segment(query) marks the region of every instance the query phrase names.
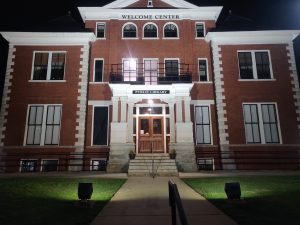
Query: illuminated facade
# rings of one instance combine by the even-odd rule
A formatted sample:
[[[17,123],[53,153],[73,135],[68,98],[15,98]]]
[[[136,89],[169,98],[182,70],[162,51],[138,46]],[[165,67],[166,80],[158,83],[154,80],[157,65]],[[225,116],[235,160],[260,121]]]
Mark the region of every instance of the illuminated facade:
[[[118,0],[102,7],[78,7],[86,27],[92,32],[77,33],[0,32],[9,43],[8,63],[0,119],[2,163],[6,171],[93,170],[104,159],[108,161],[107,172],[126,172],[130,161],[127,154],[133,149],[137,155],[167,155],[171,149],[177,150],[176,163],[180,171],[197,171],[197,162],[210,162],[215,169],[290,169],[299,168],[300,140],[300,93],[293,47],[293,41],[300,31],[213,32],[222,7],[199,7],[182,0]]]

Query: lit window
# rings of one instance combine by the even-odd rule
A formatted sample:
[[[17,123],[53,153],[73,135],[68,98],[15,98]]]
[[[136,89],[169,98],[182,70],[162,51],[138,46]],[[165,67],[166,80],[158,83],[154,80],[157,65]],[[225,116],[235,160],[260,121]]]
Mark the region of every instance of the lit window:
[[[147,38],[157,38],[157,29],[156,25],[152,24],[146,24],[144,27],[144,37]]]
[[[65,53],[55,52],[35,52],[34,57],[33,80],[63,80],[64,78],[65,58]]]
[[[125,82],[133,82],[137,81],[137,60],[135,59],[123,59],[123,77]]]
[[[178,29],[176,25],[174,24],[166,24],[164,28],[164,37],[169,38],[177,38],[178,36]]]
[[[137,30],[136,25],[132,24],[128,24],[124,26],[123,29],[123,38],[136,38],[137,36]]]
[[[97,23],[96,36],[98,38],[105,38],[105,23]]]
[[[204,24],[202,23],[196,23],[196,37],[199,38],[203,38],[205,35],[204,28]]]

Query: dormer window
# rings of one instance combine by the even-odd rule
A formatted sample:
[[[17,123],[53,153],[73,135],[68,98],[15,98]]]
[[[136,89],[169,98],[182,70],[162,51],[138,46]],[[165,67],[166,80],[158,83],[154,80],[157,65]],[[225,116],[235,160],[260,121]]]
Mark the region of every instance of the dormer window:
[[[147,7],[153,7],[153,1],[152,0],[148,0],[148,4]]]

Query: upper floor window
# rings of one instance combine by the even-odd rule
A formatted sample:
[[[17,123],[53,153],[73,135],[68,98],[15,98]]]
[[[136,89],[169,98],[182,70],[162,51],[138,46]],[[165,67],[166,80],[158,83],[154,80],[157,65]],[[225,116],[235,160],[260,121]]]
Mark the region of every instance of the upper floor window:
[[[145,25],[143,31],[144,29],[144,37],[147,38],[157,38],[158,36],[157,27],[156,25],[151,23],[150,25],[149,23]]]
[[[99,38],[105,38],[105,23],[97,23],[96,28],[96,37]]]
[[[127,24],[126,23],[123,27],[123,38],[136,38],[137,36],[137,28],[135,24],[131,23]]]
[[[239,65],[240,75],[240,79],[272,79],[272,71],[269,51],[239,51],[238,53]]]
[[[164,37],[167,38],[178,38],[179,34],[178,36],[178,29],[177,25],[172,23],[169,23],[165,25],[164,28]]]
[[[97,82],[103,82],[103,74],[104,64],[104,60],[102,59],[95,59],[94,64],[94,80],[92,81]]]
[[[208,81],[208,74],[207,59],[198,59],[198,65],[199,77],[199,81],[206,82],[204,81]]]
[[[205,37],[204,24],[205,23],[196,23],[196,36],[197,38],[201,38]]]
[[[32,80],[62,80],[64,79],[65,57],[65,53],[63,52],[35,52],[34,55],[34,60],[33,71]]]
[[[165,62],[165,76],[168,77],[177,77],[179,74],[179,60],[177,59],[166,59]]]

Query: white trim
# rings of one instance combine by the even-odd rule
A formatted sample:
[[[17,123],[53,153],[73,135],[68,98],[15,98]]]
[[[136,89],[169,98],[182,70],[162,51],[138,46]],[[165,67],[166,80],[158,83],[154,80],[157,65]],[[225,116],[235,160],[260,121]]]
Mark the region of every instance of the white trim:
[[[210,79],[208,67],[208,58],[198,58],[197,60],[197,64],[198,78],[198,82],[201,83],[206,83],[210,82]],[[200,76],[199,65],[199,61],[201,60],[205,60],[206,62],[206,69],[207,77],[207,81],[200,81]]]
[[[38,172],[38,165],[39,159],[29,158],[30,159],[21,158],[19,164],[20,162],[19,172],[22,172],[22,161],[37,161],[36,169],[37,170],[33,172]]]
[[[242,105],[243,117],[243,121],[245,133],[245,144],[249,146],[250,146],[253,144],[251,143],[247,143],[246,130],[244,114],[244,105],[256,105],[257,107],[258,112],[259,126],[261,143],[253,143],[258,145],[261,144],[266,145],[264,144],[272,145],[272,143],[266,143],[264,130],[262,114],[262,105],[275,105],[277,123],[278,135],[279,139],[279,143],[273,143],[279,145],[279,144],[283,144],[282,141],[282,136],[281,131],[279,114],[277,102],[243,102]]]
[[[242,45],[251,44],[287,44],[291,42],[299,35],[300,31],[300,30],[275,30],[271,31],[252,31],[230,32],[210,32],[209,31],[205,38],[206,42],[213,41],[219,45],[239,45],[244,44]]]
[[[179,39],[180,39],[180,35],[179,28],[177,24],[173,22],[168,22],[164,24],[163,29],[163,39],[171,40],[174,39],[172,40]],[[170,24],[176,26],[177,30],[177,37],[165,37],[165,27]]]
[[[126,39],[135,40],[139,39],[138,32],[138,28],[136,24],[132,22],[128,22],[124,24],[123,23],[122,30],[122,39],[125,39],[128,40]],[[136,37],[124,37],[124,30],[125,26],[128,26],[126,25],[131,25],[135,26],[136,30]]]
[[[144,24],[142,30],[142,34],[143,34],[142,38],[146,40],[153,39],[151,40],[155,40],[159,39],[159,33],[158,26],[153,22],[148,22]],[[156,37],[145,37],[144,34],[144,30],[147,25],[154,25],[156,28],[157,32],[156,35],[157,33]]]
[[[48,46],[54,46],[52,45],[60,46],[81,45],[88,44],[89,42],[93,42],[97,39],[96,38],[94,33],[64,33],[36,32],[0,32],[1,35],[12,45],[25,45]]]
[[[88,105],[93,106],[108,106],[112,105],[112,101],[108,101],[96,100],[89,100],[88,103]]]
[[[109,146],[109,124],[110,116],[109,118],[110,112],[110,107],[106,105],[93,105],[92,120],[92,126],[91,141],[91,145],[92,147],[97,146]],[[94,128],[94,111],[95,107],[106,107],[108,110],[107,114],[108,112],[107,118],[108,116],[107,125],[107,144],[105,145],[95,145],[93,144]]]
[[[194,125],[195,144],[197,146],[210,146],[214,145],[213,135],[212,128],[212,119],[211,104],[206,104],[208,105],[204,104],[195,104],[194,107],[194,121],[195,127]],[[197,124],[196,117],[197,119],[196,112],[196,107],[208,107],[209,109],[210,126],[210,137],[211,143],[209,144],[199,143],[198,145],[197,140]]]
[[[258,81],[262,81],[277,80],[275,79],[274,79],[272,63],[271,53],[270,50],[266,49],[267,50],[238,50],[237,53],[238,64],[239,72],[239,81],[245,80],[250,81],[248,80]],[[259,53],[257,52],[267,52],[268,54],[269,60],[269,64],[270,74],[271,78],[269,79],[258,79],[257,69],[255,53]],[[253,79],[242,79],[240,73],[239,58],[238,53],[241,53],[239,52],[250,53],[251,53],[252,61],[252,65]]]
[[[59,147],[60,145],[61,127],[62,125],[61,120],[62,122],[63,105],[61,104],[28,104],[27,107],[26,121],[25,128],[25,133],[23,141],[23,146],[34,146],[32,147],[39,146],[52,146]],[[40,107],[38,106],[43,106],[42,128],[41,131],[40,144],[33,145],[27,144],[27,140],[28,124],[29,115],[30,107]],[[60,112],[60,124],[59,131],[58,144],[48,145],[45,144],[46,126],[47,114],[48,106],[60,106],[61,111]]]
[[[55,159],[48,158],[50,159],[46,158],[45,159],[41,159],[40,172],[46,172],[44,171],[43,171],[43,167],[44,161],[57,161],[57,170],[55,171],[59,171],[59,159],[55,158]]]
[[[157,62],[157,83],[158,85],[159,73],[159,58],[143,58],[143,74],[145,78],[145,61],[152,61],[156,60]]]
[[[94,58],[93,71],[93,82],[91,82],[95,84],[102,83],[103,83],[104,69],[104,58]],[[101,61],[103,61],[102,72],[102,81],[97,81],[96,83],[95,78],[95,67],[97,59],[99,61],[103,60]]]
[[[200,40],[204,40],[206,35],[206,29],[205,22],[196,22],[195,25],[195,39]],[[197,37],[197,24],[202,24],[203,26],[203,32],[204,36],[202,37]]]
[[[66,63],[67,55],[67,51],[33,51],[33,56],[31,72],[31,77],[29,81],[30,82],[63,82],[67,81],[65,79]],[[46,79],[44,80],[35,80],[33,79],[34,71],[34,65],[36,54],[37,53],[48,53],[48,57],[47,72]],[[51,80],[51,75],[52,59],[53,53],[55,54],[59,53],[63,53],[65,54],[64,63],[64,73],[63,80]]]
[[[215,101],[213,100],[191,100],[191,104],[194,105],[201,106],[204,105],[202,106],[209,105],[214,105],[215,103]]]
[[[164,58],[164,76],[166,76],[166,62],[167,60],[171,60],[175,61],[175,59],[178,63],[178,76],[180,73],[180,58]]]
[[[105,40],[106,38],[106,22],[96,22],[95,33],[96,40]],[[98,28],[98,24],[104,24],[104,37],[97,37]]]
[[[93,165],[92,166],[92,161],[102,160],[106,160],[104,161],[108,162],[107,158],[90,158],[90,171],[97,171],[99,170],[94,170],[92,169]]]
[[[33,83],[64,83],[67,81],[65,80],[28,80],[28,82]]]

